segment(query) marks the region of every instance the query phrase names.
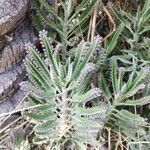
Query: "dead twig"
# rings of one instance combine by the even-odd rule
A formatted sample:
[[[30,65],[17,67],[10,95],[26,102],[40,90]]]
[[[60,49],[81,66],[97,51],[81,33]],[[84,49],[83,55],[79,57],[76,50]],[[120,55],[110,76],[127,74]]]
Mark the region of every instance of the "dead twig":
[[[92,25],[91,36],[91,40],[92,42],[95,34],[96,27],[97,13],[97,8],[95,8],[93,15],[92,21]]]
[[[91,15],[89,26],[88,32],[87,41],[91,40],[90,39],[91,31],[92,21],[92,17]]]
[[[110,33],[102,40],[106,41],[106,39],[112,35],[115,30],[116,32],[116,25],[114,21],[112,16],[109,11],[108,11],[106,6],[102,5],[102,9],[108,17],[109,21],[112,23],[113,27],[112,31],[110,28]]]

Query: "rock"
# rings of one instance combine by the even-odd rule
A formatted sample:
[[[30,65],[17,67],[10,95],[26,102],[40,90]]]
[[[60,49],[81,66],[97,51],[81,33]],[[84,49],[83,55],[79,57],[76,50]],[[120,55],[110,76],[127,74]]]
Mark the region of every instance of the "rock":
[[[18,90],[13,96],[7,99],[7,100],[0,103],[0,114],[2,115],[4,113],[8,113],[12,111],[17,108],[19,109],[20,107],[21,109],[25,102],[25,97],[27,93],[27,92],[22,90]],[[0,127],[1,128],[7,125],[13,121],[18,118],[19,115],[17,114],[12,114]],[[0,122],[1,122],[7,117],[5,116],[1,117],[0,118]],[[19,104],[19,108],[18,106]],[[21,102],[23,103],[20,103]]]
[[[5,101],[1,103],[0,104],[0,114],[6,113],[12,111],[14,108],[13,104],[10,100],[6,100],[8,101]]]
[[[9,42],[4,39],[3,40],[1,43],[0,54],[0,73],[4,72],[12,67],[16,64],[20,62],[25,56],[25,44],[29,42],[33,42],[34,43],[36,39],[33,33],[33,29],[30,27],[28,22],[25,22],[11,34],[9,36],[12,40]]]
[[[27,92],[24,91],[19,89],[13,96],[9,98],[5,101],[0,103],[0,109],[1,107],[0,112],[0,114],[5,113],[7,113],[13,111],[24,98],[27,93]],[[22,107],[23,102],[21,105]]]
[[[2,36],[9,32],[10,31],[11,31],[16,27],[20,20],[24,18],[27,11],[29,7],[29,0],[0,0],[0,36]]]
[[[12,96],[12,95],[19,87],[19,83],[24,79],[26,74],[25,67],[23,64],[18,64],[20,65],[16,65],[15,67],[8,71],[4,73],[1,73],[0,76],[0,102],[1,102],[7,99]]]

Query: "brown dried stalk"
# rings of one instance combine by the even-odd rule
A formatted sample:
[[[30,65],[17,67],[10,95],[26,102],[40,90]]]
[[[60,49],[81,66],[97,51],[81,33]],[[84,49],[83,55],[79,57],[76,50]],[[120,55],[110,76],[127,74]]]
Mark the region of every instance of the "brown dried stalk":
[[[106,15],[107,15],[110,22],[113,26],[113,29],[109,31],[111,32],[102,40],[106,41],[106,39],[112,35],[115,30],[116,32],[116,25],[114,21],[112,16],[109,11],[108,11],[106,6],[102,5],[102,8]]]

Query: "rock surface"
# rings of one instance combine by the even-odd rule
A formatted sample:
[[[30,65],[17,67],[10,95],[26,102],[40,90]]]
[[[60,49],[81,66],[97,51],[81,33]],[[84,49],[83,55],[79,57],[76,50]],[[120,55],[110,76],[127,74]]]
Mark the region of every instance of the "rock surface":
[[[0,0],[0,36],[2,36],[10,31],[11,31],[16,27],[20,20],[22,20],[24,18],[27,11],[29,7],[28,8],[29,2],[29,0]]]
[[[27,92],[22,90],[18,90],[13,96],[7,99],[7,100],[0,103],[0,109],[1,107],[0,112],[0,114],[7,113],[12,111],[17,108],[19,109],[20,108],[24,105],[25,101],[25,97],[27,93]],[[5,121],[4,122],[0,127],[1,128],[10,123],[19,117],[19,115],[15,114],[12,115]],[[6,117],[6,116],[4,117],[0,117],[0,122],[4,120]]]
[[[0,50],[0,73],[4,72],[12,67],[16,64],[20,62],[25,56],[25,44],[29,42],[34,42],[35,40],[35,39],[32,28],[28,25],[30,24],[26,22],[22,22],[24,23],[11,34],[7,37],[11,39],[11,41],[6,41],[9,39],[4,39],[1,41]]]
[[[18,90],[13,96],[9,98],[5,101],[0,103],[0,108],[3,108],[1,109],[0,110],[0,115],[2,113],[6,113],[11,111],[15,109],[17,107],[20,102],[21,101],[22,101],[27,93],[27,92],[22,90]],[[22,104],[21,105],[22,107]]]
[[[19,88],[19,83],[24,79],[26,74],[25,68],[26,67],[22,64],[15,66],[15,68],[11,68],[13,69],[1,74],[0,75],[0,103],[5,100],[11,97],[15,91]]]
[[[29,4],[30,0],[0,0],[0,114],[7,113],[13,111],[24,98],[27,92],[26,91],[22,91],[19,87],[20,82],[22,82],[26,77],[26,72],[25,67],[22,62],[26,54],[25,49],[25,45],[29,42],[36,43],[37,39],[34,35],[33,27],[32,27],[30,18],[25,16],[28,14],[28,10],[30,9]],[[18,117],[18,114],[14,114],[3,124],[4,126],[11,122],[16,118]],[[1,116],[0,121],[1,122],[6,117],[2,117]]]

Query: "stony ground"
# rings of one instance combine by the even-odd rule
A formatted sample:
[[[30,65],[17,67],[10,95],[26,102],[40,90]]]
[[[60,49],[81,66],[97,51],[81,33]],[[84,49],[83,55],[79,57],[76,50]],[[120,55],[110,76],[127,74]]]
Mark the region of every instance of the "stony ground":
[[[30,7],[29,0],[0,0],[0,114],[9,112],[15,109],[20,101],[23,99],[26,93],[24,91],[20,90],[19,84],[26,78],[26,74],[25,67],[23,64],[22,60],[24,59],[26,53],[25,50],[25,44],[29,42],[33,42],[34,43],[36,39],[33,33],[33,29],[30,22],[27,18],[28,12]]]

